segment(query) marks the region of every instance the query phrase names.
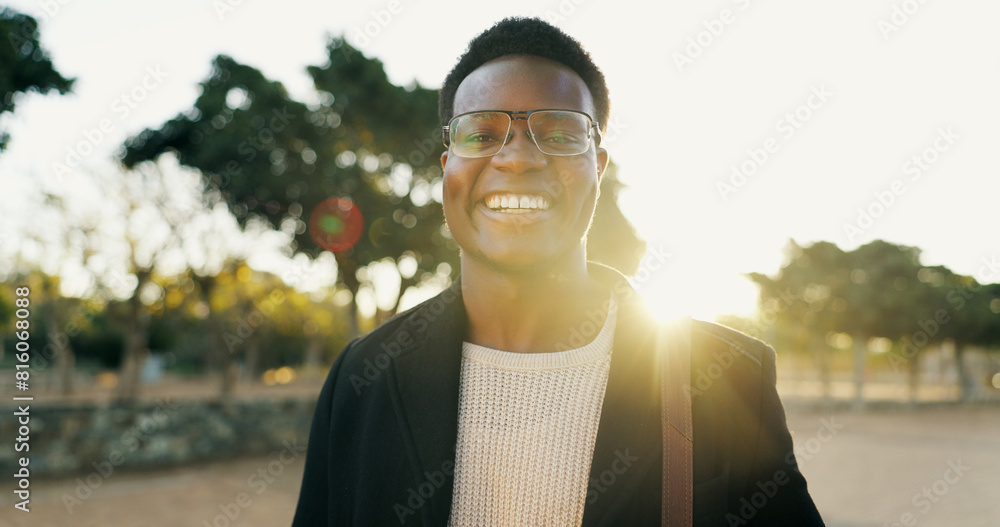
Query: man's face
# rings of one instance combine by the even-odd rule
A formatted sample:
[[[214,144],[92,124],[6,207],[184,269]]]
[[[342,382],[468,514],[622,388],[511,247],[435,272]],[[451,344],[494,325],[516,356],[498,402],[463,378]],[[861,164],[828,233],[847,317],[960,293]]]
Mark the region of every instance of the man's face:
[[[492,268],[515,273],[551,267],[566,258],[585,255],[585,236],[595,209],[600,177],[607,163],[607,152],[593,144],[586,153],[569,156],[549,156],[542,153],[530,138],[526,120],[514,120],[511,124],[512,137],[497,155],[480,158],[462,158],[447,150],[441,157],[444,174],[443,203],[446,220],[465,257],[473,258]],[[541,109],[569,109],[595,115],[592,97],[584,82],[575,72],[556,62],[533,56],[505,56],[482,65],[463,80],[456,92],[453,115],[480,110],[523,111]],[[515,211],[514,198],[534,200],[539,209]]]

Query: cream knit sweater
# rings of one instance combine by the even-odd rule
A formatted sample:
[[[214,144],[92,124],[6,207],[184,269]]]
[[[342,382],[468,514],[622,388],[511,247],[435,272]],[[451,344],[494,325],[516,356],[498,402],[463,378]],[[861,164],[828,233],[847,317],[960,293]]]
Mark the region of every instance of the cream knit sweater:
[[[452,507],[449,525],[454,526],[550,526],[579,525],[582,520],[594,447],[610,364],[617,310],[613,295],[606,305],[607,315],[599,333],[596,324],[583,324],[578,330],[583,342],[598,334],[587,345],[566,351],[547,353],[512,353],[463,342],[455,480]]]

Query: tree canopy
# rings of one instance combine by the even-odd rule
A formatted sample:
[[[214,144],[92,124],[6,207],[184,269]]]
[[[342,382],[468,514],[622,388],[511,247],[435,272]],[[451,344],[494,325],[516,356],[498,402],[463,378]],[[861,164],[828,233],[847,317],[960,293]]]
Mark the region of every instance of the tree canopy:
[[[44,94],[54,90],[62,94],[69,92],[74,81],[62,76],[54,67],[48,55],[39,42],[38,23],[33,17],[16,12],[3,6],[0,10],[0,32],[8,37],[0,45],[0,115],[14,111],[19,94],[32,92]],[[5,148],[9,138],[5,132],[0,131],[0,152]]]

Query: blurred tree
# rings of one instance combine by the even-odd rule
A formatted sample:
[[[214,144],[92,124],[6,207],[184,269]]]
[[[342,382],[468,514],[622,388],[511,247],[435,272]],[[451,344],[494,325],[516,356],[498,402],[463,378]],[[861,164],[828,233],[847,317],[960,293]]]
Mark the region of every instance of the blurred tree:
[[[66,328],[74,313],[80,310],[83,300],[78,298],[67,298],[62,295],[60,288],[61,279],[57,276],[50,276],[37,270],[29,278],[34,302],[44,324],[47,344],[54,356],[56,372],[55,377],[60,395],[71,395],[74,390],[73,376],[76,356]]]
[[[975,369],[968,364],[967,356],[970,349],[974,347],[980,347],[984,349],[996,348],[1000,342],[1000,284],[981,285],[972,277],[955,275],[946,281],[947,293],[942,292],[938,305],[933,317],[923,322],[921,329],[929,333],[933,330],[939,331],[939,339],[949,339],[954,342],[955,357],[960,379],[961,400],[966,402],[974,399],[978,396],[984,381],[974,377]]]
[[[756,272],[746,275],[760,287],[760,311],[766,315],[763,320],[774,333],[781,333],[778,338],[789,341],[792,349],[806,349],[815,354],[824,398],[830,398],[829,335],[842,330],[840,322],[850,308],[845,298],[850,272],[847,255],[836,245],[828,242],[817,242],[804,248],[791,239],[785,249],[786,261],[774,279]]]
[[[869,351],[868,344],[872,338],[881,337],[896,340],[912,332],[914,321],[919,318],[922,307],[919,302],[927,298],[917,278],[920,268],[920,250],[915,247],[896,245],[880,240],[875,240],[848,253],[849,258],[850,282],[845,292],[845,299],[850,307],[836,322],[843,332],[851,335],[854,346],[855,364],[856,407],[864,404],[862,390],[866,364]]]
[[[157,164],[149,163],[130,171],[112,170],[91,172],[93,186],[103,198],[99,214],[91,218],[93,233],[81,263],[91,274],[98,294],[109,302],[123,299],[126,308],[118,312],[124,342],[115,400],[125,403],[133,403],[139,395],[141,370],[149,354],[150,307],[162,297],[164,290],[159,284],[162,276],[173,274],[167,256],[175,256],[174,265],[184,260],[178,231],[204,212],[204,203],[192,182],[198,176],[163,161]]]
[[[16,320],[15,316],[16,308],[14,302],[16,298],[13,289],[13,285],[5,284],[0,289],[0,362],[4,359],[6,350],[5,343],[5,337],[13,328],[14,321]]]
[[[45,93],[55,90],[64,95],[71,90],[73,79],[67,79],[54,69],[53,65],[39,41],[38,23],[33,17],[19,13],[7,7],[0,7],[0,32],[7,37],[0,44],[0,116],[8,112],[13,112],[19,95],[28,92]],[[9,138],[8,134],[0,131],[0,152],[4,149]]]
[[[440,228],[441,205],[431,199],[430,186],[413,183],[414,167],[393,161],[393,154],[404,158],[393,123],[403,128],[428,111],[426,90],[414,89],[420,96],[399,96],[410,93],[387,82],[379,61],[355,59],[349,64],[339,63],[343,55],[330,49],[331,64],[324,68],[309,68],[320,89],[333,79],[331,69],[345,66],[341,83],[352,87],[351,95],[340,93],[338,99],[324,90],[321,103],[313,109],[291,99],[280,84],[268,80],[257,70],[222,56],[216,58],[211,78],[204,82],[192,114],[179,116],[157,130],[148,130],[129,140],[124,161],[128,166],[175,150],[181,162],[203,171],[207,188],[218,192],[242,225],[258,217],[292,235],[296,249],[314,258],[325,249],[316,243],[318,225],[307,225],[310,215],[329,197],[348,198],[361,212],[366,230],[354,244],[334,251],[339,268],[338,279],[355,297],[361,284],[357,277],[358,269],[384,257],[398,255],[409,249],[425,267],[436,259],[430,243],[445,244]],[[409,192],[415,187],[424,189],[419,206],[413,202]],[[420,99],[425,107],[411,108]],[[357,327],[356,310],[351,325]],[[377,110],[372,116],[362,113]]]
[[[908,316],[912,317],[902,333],[893,337],[898,339],[896,345],[897,350],[888,358],[894,372],[902,366],[907,367],[910,402],[916,402],[919,385],[919,372],[920,354],[931,345],[939,348],[948,340],[951,333],[957,326],[946,327],[943,332],[934,318],[942,309],[946,313],[951,310],[947,297],[947,288],[954,286],[963,279],[944,266],[925,266],[919,268],[915,276],[894,279],[893,285],[903,297],[900,302],[909,303]],[[952,316],[948,315],[949,322]]]
[[[629,276],[635,273],[642,258],[646,251],[646,242],[639,237],[634,227],[624,215],[618,205],[618,196],[621,189],[625,186],[618,177],[618,166],[610,161],[600,185],[600,197],[597,203],[594,219],[588,233],[587,244],[588,259],[606,264]]]
[[[976,343],[989,349],[1000,349],[1000,283],[991,283],[983,286],[983,290],[981,295],[982,301],[986,308],[984,311],[986,322],[980,325],[973,338]]]
[[[917,397],[919,353],[932,346],[951,341],[955,343],[963,389],[963,398],[968,399],[973,388],[960,356],[968,346],[995,344],[1000,300],[996,300],[996,290],[981,286],[970,277],[958,275],[944,266],[923,266],[920,262],[921,249],[877,240],[846,253],[830,242],[817,242],[808,247],[801,247],[792,240],[786,250],[787,261],[774,279],[755,272],[748,275],[760,288],[761,310],[775,314],[776,326],[783,327],[801,343],[815,345],[830,336],[842,333],[850,336],[854,352],[855,405],[863,405],[863,387],[870,342],[877,336],[895,341],[897,352],[887,358],[894,369],[905,364],[908,368],[911,401]],[[821,378],[829,379],[825,360],[820,360]],[[826,352],[821,344],[817,349]]]
[[[877,240],[846,253],[830,242],[817,242],[808,247],[801,247],[792,240],[787,250],[788,260],[774,279],[754,272],[748,276],[761,287],[762,306],[775,310],[780,309],[780,321],[791,326],[802,342],[817,345],[823,358],[819,360],[824,385],[829,379],[827,347],[822,344],[832,335],[840,332],[850,336],[854,352],[855,406],[864,405],[863,391],[870,340],[876,337],[899,339],[911,331],[920,303],[927,295],[918,285],[919,249]]]

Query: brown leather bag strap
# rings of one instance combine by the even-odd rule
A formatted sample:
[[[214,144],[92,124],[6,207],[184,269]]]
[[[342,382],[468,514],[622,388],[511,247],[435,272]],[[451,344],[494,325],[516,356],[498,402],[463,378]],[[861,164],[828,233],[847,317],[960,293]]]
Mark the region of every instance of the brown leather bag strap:
[[[686,317],[661,326],[657,345],[661,369],[661,414],[663,441],[663,495],[661,513],[663,527],[691,527],[693,523],[693,433],[690,392],[691,318]]]

